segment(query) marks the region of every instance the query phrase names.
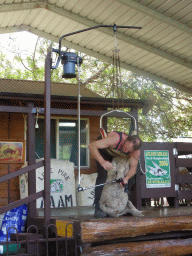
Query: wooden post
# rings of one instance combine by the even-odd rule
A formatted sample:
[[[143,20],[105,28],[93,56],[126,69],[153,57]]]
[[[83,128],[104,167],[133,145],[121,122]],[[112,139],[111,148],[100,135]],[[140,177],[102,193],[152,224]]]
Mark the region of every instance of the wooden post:
[[[33,113],[29,113],[28,116],[28,143],[27,147],[28,165],[36,164],[34,163],[36,162],[35,155],[35,114]],[[28,173],[28,194],[29,196],[36,193],[36,172],[37,171],[33,170]],[[36,199],[28,204],[29,210],[29,217],[36,217]],[[28,103],[28,106],[32,108],[35,105],[32,103]]]
[[[51,148],[50,143],[50,118],[51,98],[51,71],[50,73],[51,65],[51,52],[52,47],[48,48],[47,54],[45,62],[45,91],[44,95],[45,105],[45,123],[44,144],[44,164],[45,162],[44,171],[44,224],[46,228],[50,223],[50,172],[50,152]]]
[[[139,163],[137,167],[137,172],[135,176],[136,177],[132,177],[131,182],[129,184],[129,189],[131,189],[131,195],[130,200],[132,201],[136,208],[140,210],[142,206],[141,201],[141,196],[140,179],[140,168]],[[131,132],[136,129],[136,130],[138,134],[138,112],[137,108],[132,108],[130,112],[130,113],[136,120],[137,127],[135,127],[135,124],[132,119],[131,121]]]

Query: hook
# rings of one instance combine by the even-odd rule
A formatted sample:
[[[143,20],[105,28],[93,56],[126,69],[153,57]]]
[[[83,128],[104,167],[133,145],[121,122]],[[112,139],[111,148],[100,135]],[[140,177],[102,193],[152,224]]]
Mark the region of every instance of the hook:
[[[117,28],[115,23],[113,27],[114,32],[115,42],[115,50],[113,50],[117,52],[117,43],[116,34]]]

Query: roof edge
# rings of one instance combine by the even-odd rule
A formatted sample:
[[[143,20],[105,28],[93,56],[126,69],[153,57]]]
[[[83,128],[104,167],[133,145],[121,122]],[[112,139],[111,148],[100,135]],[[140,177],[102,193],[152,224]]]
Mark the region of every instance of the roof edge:
[[[156,100],[152,99],[145,100],[137,99],[130,99],[120,100],[111,98],[89,97],[81,97],[81,102],[84,104],[88,104],[99,105],[104,107],[113,108],[113,107],[118,108],[139,108],[143,109],[143,113],[145,116],[148,112],[153,106]],[[42,94],[32,94],[16,93],[12,93],[0,92],[0,99],[9,99],[24,100],[28,101],[35,100],[44,100],[44,95]],[[51,97],[51,101],[53,101],[70,102],[77,103],[77,97],[73,96],[64,96],[52,95]]]

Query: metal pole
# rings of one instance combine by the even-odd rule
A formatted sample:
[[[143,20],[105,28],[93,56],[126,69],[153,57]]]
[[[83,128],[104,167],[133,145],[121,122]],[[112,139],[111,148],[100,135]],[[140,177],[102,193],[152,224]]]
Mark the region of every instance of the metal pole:
[[[51,96],[51,71],[50,73],[51,67],[51,59],[52,47],[50,46],[47,51],[47,55],[45,61],[45,91],[44,95],[45,105],[45,123],[44,144],[44,226],[47,227],[50,223],[50,216],[51,218],[50,211],[50,116]]]
[[[35,154],[35,114],[33,113],[29,113],[28,116],[28,130],[27,128],[28,135],[27,152],[28,160],[28,164],[29,166],[34,164],[36,163]],[[33,170],[28,173],[28,194],[29,196],[36,193],[36,170]],[[33,218],[37,216],[36,209],[36,199],[28,204],[29,212],[29,217]],[[34,104],[30,102],[28,103],[28,107],[34,108]]]
[[[122,28],[137,29],[142,29],[142,27],[130,26],[118,26],[115,24],[113,25],[98,25],[88,28],[81,30],[66,34],[61,37],[59,41],[59,54],[61,50],[61,42],[63,38],[69,36],[83,32],[95,29],[104,27],[105,28],[113,28],[115,32],[117,28]]]
[[[81,94],[80,85],[81,84],[80,77],[80,67],[79,60],[77,64],[78,72],[78,179],[79,183],[78,183],[80,187],[80,173],[81,157],[81,153],[80,155],[81,147],[81,136],[80,131],[81,133],[80,129],[81,131],[80,122],[80,96],[81,98],[80,92]]]

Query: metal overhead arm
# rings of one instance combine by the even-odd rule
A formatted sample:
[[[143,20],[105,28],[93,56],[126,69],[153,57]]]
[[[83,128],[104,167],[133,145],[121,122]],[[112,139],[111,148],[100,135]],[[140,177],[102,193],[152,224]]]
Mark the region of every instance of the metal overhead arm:
[[[95,26],[85,29],[77,31],[63,35],[59,40],[59,49],[54,49],[51,51],[58,53],[59,55],[58,59],[57,60],[56,65],[51,67],[52,69],[56,69],[58,66],[62,56],[64,53],[65,52],[61,51],[61,43],[62,39],[68,36],[74,35],[80,33],[95,29],[102,27],[111,28],[113,28],[114,32],[116,32],[117,28],[125,28],[138,29],[142,29],[142,27],[130,26],[118,26],[115,24],[113,25],[99,25]]]

